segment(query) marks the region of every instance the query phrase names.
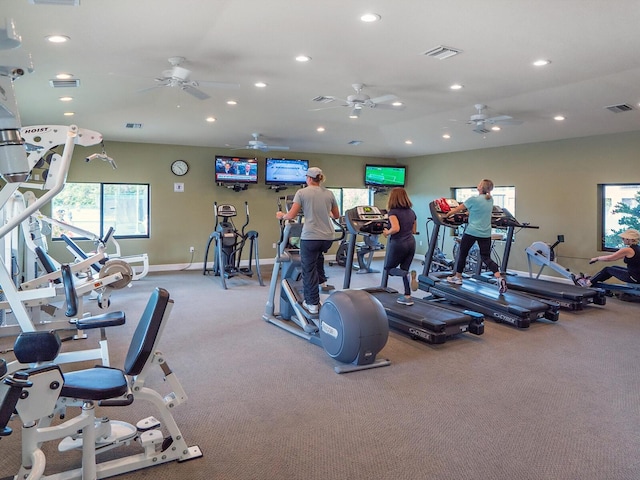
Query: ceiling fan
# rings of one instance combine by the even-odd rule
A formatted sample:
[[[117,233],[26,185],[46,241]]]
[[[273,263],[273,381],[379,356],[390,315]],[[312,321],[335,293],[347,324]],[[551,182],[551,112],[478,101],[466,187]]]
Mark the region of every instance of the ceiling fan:
[[[502,115],[490,117],[484,112],[488,107],[483,104],[474,104],[477,112],[476,114],[472,115],[467,123],[473,125],[474,125],[474,132],[481,134],[491,133],[488,126],[494,126],[519,125],[523,123],[523,121],[514,119],[513,117],[506,115]]]
[[[276,150],[289,150],[291,147],[284,146],[269,145],[258,139],[263,136],[258,133],[252,133],[253,140],[250,140],[246,146],[234,148],[236,149],[259,150],[265,152]]]
[[[238,88],[240,84],[208,81],[197,81],[190,78],[192,72],[182,66],[185,61],[185,57],[175,56],[177,57],[170,57],[168,60],[172,68],[162,72],[162,76],[155,78],[156,85],[141,91],[146,91],[161,87],[176,87],[184,91],[201,100],[211,98],[208,94],[196,87]]]
[[[386,103],[397,99],[397,95],[389,94],[383,95],[378,97],[372,98],[362,92],[365,84],[352,84],[356,94],[349,95],[345,100],[334,96],[317,96],[311,100],[323,103],[329,103],[338,100],[343,103],[337,106],[342,106],[351,108],[350,118],[358,118],[361,112],[364,107],[382,109],[397,110],[401,110],[405,108],[403,104],[394,104]],[[313,110],[322,110],[335,107],[321,107]]]

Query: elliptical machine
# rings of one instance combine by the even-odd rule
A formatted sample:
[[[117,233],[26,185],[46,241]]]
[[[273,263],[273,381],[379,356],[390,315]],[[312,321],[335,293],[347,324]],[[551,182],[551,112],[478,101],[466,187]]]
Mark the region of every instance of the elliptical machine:
[[[255,269],[260,286],[264,286],[259,264],[258,241],[258,231],[252,230],[244,232],[249,223],[249,213],[248,202],[245,202],[246,221],[239,232],[233,222],[232,217],[238,216],[235,206],[227,204],[219,205],[214,201],[215,229],[209,237],[205,251],[203,275],[211,272],[215,275],[220,277],[223,288],[227,289],[226,279],[239,275],[251,278],[253,274],[252,266],[255,258]],[[241,266],[242,254],[247,241],[249,242],[249,250],[248,267]],[[212,268],[207,268],[208,255],[212,242],[214,243],[214,259]]]
[[[303,297],[301,290],[301,270],[300,249],[295,240],[300,237],[302,230],[302,214],[298,220],[280,221],[280,234],[265,312],[262,319],[314,344],[323,347],[329,356],[342,363],[334,367],[335,373],[343,373],[391,365],[388,359],[376,359],[376,355],[380,352],[387,342],[389,329],[386,313],[380,302],[363,290],[346,290],[333,292],[321,306],[319,314],[313,315],[302,307]],[[293,200],[293,196],[278,198],[278,207],[281,211],[283,201],[289,206]],[[334,240],[341,241],[346,231],[337,223],[343,235]],[[280,311],[276,312],[276,297],[279,298]]]

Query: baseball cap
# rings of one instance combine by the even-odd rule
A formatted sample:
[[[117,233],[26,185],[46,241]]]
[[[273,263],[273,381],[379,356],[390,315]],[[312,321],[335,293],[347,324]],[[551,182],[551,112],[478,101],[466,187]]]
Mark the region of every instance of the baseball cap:
[[[307,170],[306,175],[307,176],[315,179],[316,178],[320,175],[322,175],[322,171],[320,168],[316,167],[311,167]]]

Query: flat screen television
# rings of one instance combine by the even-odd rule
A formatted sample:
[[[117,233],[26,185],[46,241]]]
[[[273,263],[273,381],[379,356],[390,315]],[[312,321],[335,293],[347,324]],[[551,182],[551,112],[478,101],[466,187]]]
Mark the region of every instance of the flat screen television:
[[[265,181],[266,185],[302,185],[306,184],[306,172],[310,166],[308,160],[273,158],[266,158]]]
[[[256,184],[258,177],[258,167],[257,158],[236,157],[224,156],[215,156],[215,180],[217,183],[246,184]]]
[[[405,187],[406,170],[406,166],[376,165],[367,164],[365,167],[365,178],[364,180],[365,186],[384,187]]]

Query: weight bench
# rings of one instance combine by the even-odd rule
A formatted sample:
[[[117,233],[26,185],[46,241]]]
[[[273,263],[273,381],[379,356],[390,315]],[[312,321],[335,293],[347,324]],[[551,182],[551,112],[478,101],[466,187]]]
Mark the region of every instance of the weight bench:
[[[173,304],[168,292],[161,288],[156,288],[150,298],[134,333],[122,369],[101,366],[63,373],[57,365],[49,362],[55,358],[58,341],[56,332],[30,332],[20,335],[13,348],[18,362],[37,365],[5,376],[0,387],[0,433],[8,436],[5,417],[8,411],[16,411],[22,423],[22,464],[15,478],[58,480],[105,478],[148,467],[174,461],[183,461],[201,457],[202,453],[197,446],[188,446],[170,411],[176,406],[185,402],[187,397],[178,380],[157,348]],[[45,476],[46,457],[41,448],[42,443],[60,439],[58,450],[62,452],[77,449],[82,451],[82,467]],[[155,407],[155,415],[142,419],[134,426],[127,423],[96,417],[96,406],[125,407],[135,400],[147,401]],[[97,454],[124,445],[130,445],[135,439],[143,451],[125,457],[97,462]],[[144,384],[154,364],[161,368],[165,380],[173,391],[164,396]],[[81,414],[68,418],[66,412],[69,407],[81,407]],[[55,415],[65,420],[56,426],[51,424]]]

